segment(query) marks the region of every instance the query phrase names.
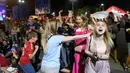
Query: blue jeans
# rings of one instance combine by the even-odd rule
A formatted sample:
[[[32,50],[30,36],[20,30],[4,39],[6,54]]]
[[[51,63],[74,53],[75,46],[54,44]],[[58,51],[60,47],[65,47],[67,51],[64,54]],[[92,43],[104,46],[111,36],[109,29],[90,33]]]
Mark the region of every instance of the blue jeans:
[[[26,65],[20,65],[21,68],[23,73],[36,73],[32,65],[33,64],[28,64]]]
[[[64,67],[68,67],[70,65],[70,57],[69,56],[70,56],[70,51],[69,51],[69,48],[67,46],[62,46],[62,48],[61,48],[61,60],[62,62],[61,61],[62,65],[64,65]],[[64,44],[66,44],[65,42]],[[63,66],[62,67],[63,67]]]

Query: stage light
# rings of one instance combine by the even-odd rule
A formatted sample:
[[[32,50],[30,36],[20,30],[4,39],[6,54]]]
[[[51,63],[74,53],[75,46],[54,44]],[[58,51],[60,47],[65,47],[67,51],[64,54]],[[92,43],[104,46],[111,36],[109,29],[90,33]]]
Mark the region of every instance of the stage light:
[[[104,6],[103,2],[101,5],[102,6]]]

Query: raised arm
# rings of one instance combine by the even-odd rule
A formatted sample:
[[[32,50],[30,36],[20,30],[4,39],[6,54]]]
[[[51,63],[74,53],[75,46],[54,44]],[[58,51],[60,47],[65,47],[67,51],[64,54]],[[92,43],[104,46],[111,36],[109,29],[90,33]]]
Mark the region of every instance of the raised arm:
[[[73,17],[73,12],[70,10],[68,10],[68,16],[66,20],[64,21],[67,23],[68,23],[68,19]]]
[[[91,16],[91,20],[94,25],[96,24],[96,22],[92,14]]]
[[[59,20],[61,24],[63,23],[61,14],[63,11],[64,10],[60,10],[59,13]]]

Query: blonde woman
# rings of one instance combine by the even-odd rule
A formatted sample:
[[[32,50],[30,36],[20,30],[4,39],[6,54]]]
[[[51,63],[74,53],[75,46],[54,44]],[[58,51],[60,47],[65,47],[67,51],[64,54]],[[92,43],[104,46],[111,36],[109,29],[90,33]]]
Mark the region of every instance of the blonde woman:
[[[47,22],[45,27],[44,34],[42,36],[42,40],[41,40],[44,51],[44,54],[41,65],[41,73],[59,73],[60,65],[60,51],[61,43],[64,42],[72,40],[74,40],[87,37],[90,36],[90,33],[82,35],[71,36],[67,36],[57,35],[57,27],[58,29],[57,21],[55,20],[50,20],[48,21]]]
[[[113,46],[113,42],[109,35],[106,23],[102,21],[99,21],[95,23],[94,27],[94,31],[92,36],[90,37],[89,38],[87,42],[87,45],[89,45],[85,51],[85,53],[89,56],[88,59],[88,60],[85,67],[85,73],[110,73],[110,68],[108,60],[109,58],[110,50]]]

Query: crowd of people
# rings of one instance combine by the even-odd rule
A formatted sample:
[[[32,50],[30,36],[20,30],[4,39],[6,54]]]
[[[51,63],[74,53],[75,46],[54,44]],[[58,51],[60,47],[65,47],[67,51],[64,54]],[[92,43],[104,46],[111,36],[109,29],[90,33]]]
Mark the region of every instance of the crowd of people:
[[[126,37],[126,41],[128,45],[128,56],[127,58],[124,66],[125,66],[124,70],[128,72],[128,68],[130,61],[130,38],[129,40],[130,34],[130,21],[127,14],[123,15],[122,16],[121,18],[117,17],[118,21],[115,21],[115,17],[113,13],[111,11],[109,14],[107,18],[101,19],[94,18],[92,15],[88,16],[82,14],[76,15],[74,15],[73,11],[69,10],[67,18],[64,18],[62,15],[63,10],[61,10],[60,9],[58,18],[57,20],[55,16],[50,16],[46,17],[40,16],[37,18],[33,18],[31,15],[28,19],[28,21],[17,21],[12,18],[7,19],[4,24],[5,26],[5,30],[0,30],[0,73],[37,73],[35,72],[44,73],[109,73],[111,72],[109,62],[109,58],[111,53],[113,52],[114,54],[114,59],[117,63],[118,62],[117,49],[117,35],[120,31],[121,26],[123,25],[125,29],[124,32],[127,35],[121,35]]]

